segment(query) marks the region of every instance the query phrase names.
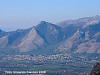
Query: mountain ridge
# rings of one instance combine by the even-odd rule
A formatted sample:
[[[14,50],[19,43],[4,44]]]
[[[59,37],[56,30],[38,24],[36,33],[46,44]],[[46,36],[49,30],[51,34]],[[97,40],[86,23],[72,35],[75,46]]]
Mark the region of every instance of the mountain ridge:
[[[86,22],[94,21],[95,20],[100,21],[100,16],[98,15],[91,17],[85,17],[74,20],[68,20],[57,23],[55,24],[62,27],[66,27],[70,25],[79,26],[83,26],[83,25],[88,23]]]
[[[62,52],[71,53],[89,53],[100,53],[100,35],[100,16],[96,16],[94,17],[87,17],[71,21],[69,22],[71,23],[61,23],[65,25],[64,26],[60,24],[60,26],[58,25],[43,21],[42,21],[37,25],[27,29],[21,29],[14,31],[9,32],[5,32],[1,30],[0,31],[0,51],[7,52],[8,52],[8,55],[10,51],[12,54],[12,50],[14,52],[24,53],[27,52],[27,53],[32,51],[33,52],[35,53],[35,51],[44,52],[44,53],[50,51],[52,53],[60,53],[58,52],[64,53]]]

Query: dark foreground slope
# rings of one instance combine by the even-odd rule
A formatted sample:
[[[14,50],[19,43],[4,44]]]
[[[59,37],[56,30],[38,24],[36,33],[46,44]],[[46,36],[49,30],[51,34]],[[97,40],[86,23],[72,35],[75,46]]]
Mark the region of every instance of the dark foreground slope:
[[[95,65],[94,64],[93,70],[92,70],[90,75],[100,75],[100,62],[98,63]]]

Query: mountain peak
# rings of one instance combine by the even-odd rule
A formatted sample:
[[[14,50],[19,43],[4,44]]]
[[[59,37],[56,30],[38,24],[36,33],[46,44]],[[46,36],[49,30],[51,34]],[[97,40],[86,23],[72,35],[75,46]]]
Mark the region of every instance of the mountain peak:
[[[46,23],[46,21],[42,21],[39,23]]]
[[[49,24],[49,22],[43,21],[42,21],[38,24]]]
[[[53,24],[45,21],[41,21],[36,27],[36,28],[39,27],[45,27],[52,26],[56,26]]]

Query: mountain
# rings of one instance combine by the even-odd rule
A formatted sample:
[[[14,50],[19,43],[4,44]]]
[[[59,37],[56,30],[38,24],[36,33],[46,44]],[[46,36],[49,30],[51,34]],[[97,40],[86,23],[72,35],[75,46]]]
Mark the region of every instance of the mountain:
[[[58,48],[59,51],[64,52],[71,51],[72,49],[72,52],[76,53],[80,53],[84,52],[89,53],[100,53],[100,39],[99,41],[100,37],[100,28],[99,30],[100,26],[100,22],[98,21],[93,22],[95,21],[91,21],[89,24],[89,22],[81,28],[77,30],[77,32],[71,37],[65,40],[65,42],[61,43],[61,44]]]
[[[4,31],[0,29],[0,38],[8,34],[6,33],[8,32],[4,32]]]
[[[72,53],[76,54],[77,53],[100,53],[100,16],[96,16],[92,17],[88,17],[82,18],[75,20],[71,20],[65,21],[60,23],[54,24],[48,22],[42,21],[37,25],[33,27],[26,29],[19,29],[15,31],[7,32],[3,32],[5,31],[0,30],[0,53],[5,54],[28,53],[35,53],[33,54],[41,53],[39,54],[44,53],[42,54],[49,53],[47,54],[54,53]]]
[[[81,18],[74,20],[68,20],[61,22],[57,23],[56,25],[60,26],[64,28],[68,26],[82,26],[86,24],[91,21],[92,21],[96,20],[94,21],[100,21],[100,16],[96,15],[98,16],[88,17]]]
[[[36,27],[36,30],[40,35],[46,42],[46,43],[51,44],[55,44],[63,40],[63,35],[64,35],[62,31],[62,28],[56,25],[43,21],[41,21],[40,24],[39,23]]]
[[[1,44],[0,48],[3,49],[9,49],[9,47],[13,49],[14,50],[16,50],[20,52],[26,52],[30,51],[34,50],[32,51],[36,50],[41,49],[41,47],[43,48],[45,46],[53,45],[58,43],[59,42],[63,40],[63,34],[62,30],[61,32],[62,28],[58,26],[51,23],[45,22],[46,21],[41,21],[37,26],[24,30],[25,29],[9,32],[8,33],[6,36],[0,38],[1,42],[0,43]]]

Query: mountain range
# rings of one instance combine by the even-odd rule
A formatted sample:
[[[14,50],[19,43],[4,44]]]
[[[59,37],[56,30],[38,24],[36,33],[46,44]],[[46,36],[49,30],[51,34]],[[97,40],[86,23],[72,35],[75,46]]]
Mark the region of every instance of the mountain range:
[[[68,20],[54,24],[48,22],[42,21],[37,25],[29,28],[27,29],[19,29],[15,31],[6,32],[1,30],[0,31],[0,54],[9,54],[26,53],[41,54],[60,53],[75,53],[73,54],[80,53],[99,53],[100,55],[100,16],[95,16],[91,17],[86,17],[75,20]]]

